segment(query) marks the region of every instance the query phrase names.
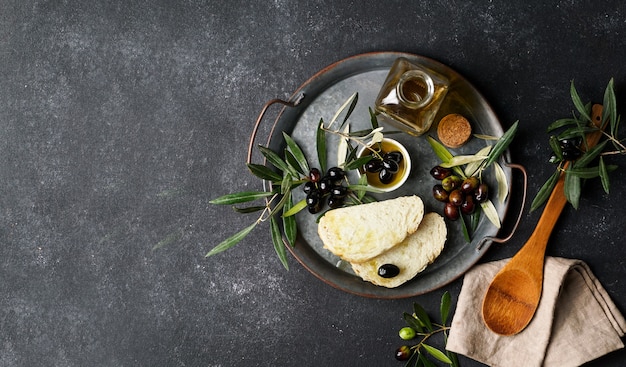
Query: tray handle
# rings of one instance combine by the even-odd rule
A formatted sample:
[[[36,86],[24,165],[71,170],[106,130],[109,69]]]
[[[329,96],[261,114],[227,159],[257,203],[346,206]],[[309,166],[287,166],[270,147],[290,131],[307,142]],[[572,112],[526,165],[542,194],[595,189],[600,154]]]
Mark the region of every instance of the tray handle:
[[[272,105],[277,104],[281,104],[290,107],[295,107],[301,103],[304,98],[304,94],[300,93],[293,101],[287,101],[280,99],[273,99],[267,102],[263,107],[256,121],[252,131],[248,147],[248,151],[246,161],[247,165],[251,163],[252,155],[254,144],[259,127],[267,111]]]
[[[521,220],[523,212],[525,205],[527,194],[527,180],[528,182],[527,173],[525,167],[519,164],[505,163],[506,166],[519,170],[522,173],[524,182],[523,186],[524,186],[521,206],[516,222],[509,235],[502,238],[489,236],[485,237],[480,241],[476,247],[476,251],[480,251],[487,241],[495,242],[500,244],[506,242],[512,238],[516,231]]]

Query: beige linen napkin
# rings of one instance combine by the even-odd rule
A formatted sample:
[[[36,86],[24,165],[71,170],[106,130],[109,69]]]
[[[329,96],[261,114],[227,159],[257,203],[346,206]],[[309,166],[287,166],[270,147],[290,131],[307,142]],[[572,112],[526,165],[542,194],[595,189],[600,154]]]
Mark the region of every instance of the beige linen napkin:
[[[489,284],[497,272],[507,263],[507,259],[476,266],[465,275],[447,343],[447,349],[494,367],[503,366],[556,366],[561,367],[578,366],[610,352],[625,347],[621,339],[626,329],[626,321],[614,304],[605,290],[584,262],[570,259],[547,257],[545,262],[543,293],[537,312],[528,327],[519,334],[511,336],[501,336],[490,331],[483,322],[481,309],[483,297]]]

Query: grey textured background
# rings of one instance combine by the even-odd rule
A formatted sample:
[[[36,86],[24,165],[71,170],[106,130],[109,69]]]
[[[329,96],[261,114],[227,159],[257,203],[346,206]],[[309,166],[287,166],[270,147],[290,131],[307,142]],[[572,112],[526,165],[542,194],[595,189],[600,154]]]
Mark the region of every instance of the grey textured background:
[[[621,1],[307,1],[72,1],[0,0],[0,366],[394,366],[393,352],[401,343],[396,330],[404,325],[401,316],[415,301],[434,311],[444,289],[458,297],[461,279],[436,292],[411,299],[389,301],[366,299],[343,293],[320,282],[290,258],[291,270],[287,273],[277,261],[267,229],[261,228],[238,246],[219,256],[203,258],[208,250],[248,222],[227,208],[210,205],[207,201],[222,194],[261,187],[260,182],[245,171],[244,163],[249,133],[263,103],[274,97],[285,98],[321,68],[349,56],[369,51],[406,51],[434,58],[464,74],[490,101],[505,127],[520,119],[520,132],[511,150],[514,162],[525,164],[529,171],[529,195],[533,196],[552,171],[546,161],[549,151],[545,125],[570,113],[569,84],[573,78],[584,100],[600,101],[608,79],[615,77],[619,106],[625,106],[626,8]],[[547,253],[586,260],[623,312],[626,308],[623,214],[625,169],[614,172],[611,196],[603,195],[598,182],[588,185],[579,210],[566,209],[557,226]],[[513,255],[534,227],[540,213],[525,211],[519,234],[510,244],[493,246],[484,261]],[[593,366],[622,366],[626,353],[623,349],[588,365]],[[462,366],[481,365],[462,357]],[[172,243],[155,251],[153,247],[165,240]]]

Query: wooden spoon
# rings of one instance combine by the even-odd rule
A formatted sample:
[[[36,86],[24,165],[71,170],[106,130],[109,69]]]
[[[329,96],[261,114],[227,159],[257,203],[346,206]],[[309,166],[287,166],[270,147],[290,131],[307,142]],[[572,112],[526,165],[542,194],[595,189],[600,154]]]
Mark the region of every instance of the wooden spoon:
[[[496,275],[489,286],[483,300],[482,309],[484,323],[494,332],[503,335],[512,335],[521,331],[529,324],[535,313],[542,293],[544,261],[546,246],[552,230],[559,216],[567,201],[564,192],[564,175],[562,173],[547,202],[541,217],[533,233],[521,249]],[[602,105],[594,105],[592,109],[592,120],[596,126],[600,126],[602,121]],[[587,135],[588,148],[596,145],[602,135],[601,130]]]

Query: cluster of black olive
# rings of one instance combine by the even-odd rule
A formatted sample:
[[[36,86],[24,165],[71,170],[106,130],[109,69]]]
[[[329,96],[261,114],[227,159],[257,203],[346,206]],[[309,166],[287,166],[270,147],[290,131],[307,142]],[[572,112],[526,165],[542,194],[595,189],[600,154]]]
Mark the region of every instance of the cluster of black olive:
[[[457,220],[461,214],[471,215],[475,210],[477,205],[484,202],[488,199],[489,191],[487,184],[483,183],[476,176],[471,176],[464,179],[453,174],[453,170],[439,166],[435,166],[430,172],[433,177],[441,182],[433,186],[433,195],[435,199],[444,203],[444,213],[445,217],[451,220]]]
[[[564,139],[559,140],[559,144],[562,154],[563,160],[568,161],[574,161],[582,155],[582,152],[580,148],[582,141],[583,140],[579,137],[576,138]]]
[[[312,168],[309,173],[308,180],[303,186],[303,190],[306,194],[306,201],[308,210],[312,214],[319,213],[323,208],[326,201],[328,206],[333,209],[344,205],[345,199],[349,193],[349,189],[342,185],[345,177],[345,171],[338,167],[331,167],[323,177],[318,168]]]
[[[379,180],[383,184],[388,184],[392,182],[395,174],[399,171],[401,162],[403,158],[402,153],[398,151],[393,151],[386,153],[380,158],[374,157],[364,165],[365,171],[371,173],[378,173]]]

